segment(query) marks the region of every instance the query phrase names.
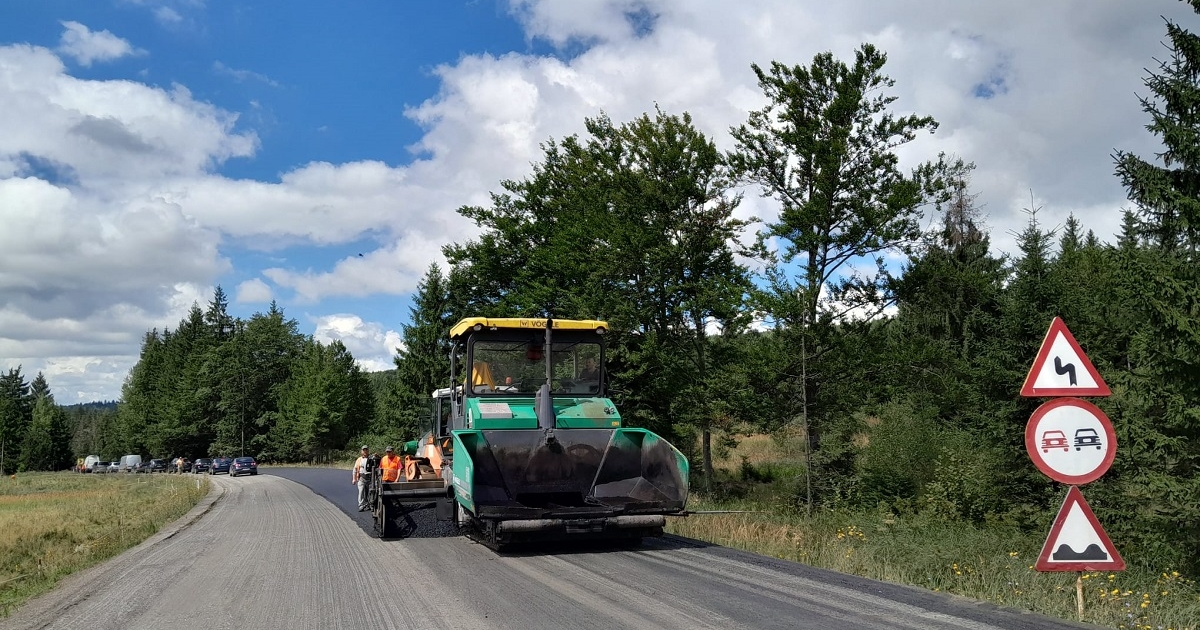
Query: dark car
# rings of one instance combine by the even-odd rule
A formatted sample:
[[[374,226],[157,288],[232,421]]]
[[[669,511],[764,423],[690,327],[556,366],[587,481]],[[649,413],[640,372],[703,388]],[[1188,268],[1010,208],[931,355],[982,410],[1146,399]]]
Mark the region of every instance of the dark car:
[[[1098,451],[1103,447],[1097,430],[1093,428],[1082,428],[1075,431],[1074,438],[1074,446],[1077,452],[1084,446],[1094,446]]]
[[[213,459],[209,473],[210,474],[230,473],[233,459],[229,458],[223,457],[218,457]]]
[[[213,462],[213,458],[199,458],[193,464],[192,471],[196,473],[207,473],[211,467]]]
[[[151,464],[153,460],[145,461],[138,464],[134,467],[133,472],[138,473],[148,473],[152,472],[151,468]]]
[[[233,460],[229,470],[230,476],[235,477],[244,474],[257,475],[257,465],[256,460],[252,457],[238,457]]]
[[[178,466],[179,458],[171,458],[167,460],[167,466],[165,472],[171,473],[182,472],[190,472],[192,467],[192,461],[186,458],[183,458],[183,462],[182,471],[178,470]]]
[[[152,473],[159,472],[167,472],[168,468],[168,462],[164,459],[150,459],[147,465],[149,469],[148,472]]]

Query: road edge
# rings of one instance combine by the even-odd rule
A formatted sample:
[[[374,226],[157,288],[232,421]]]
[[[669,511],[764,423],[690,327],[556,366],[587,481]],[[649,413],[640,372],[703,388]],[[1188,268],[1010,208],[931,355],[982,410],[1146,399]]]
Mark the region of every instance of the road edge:
[[[225,496],[229,486],[217,482],[214,476],[210,481],[209,491],[191,510],[181,517],[165,525],[145,540],[117,555],[61,579],[52,589],[25,602],[10,612],[7,617],[0,617],[0,627],[9,628],[8,623],[19,621],[26,624],[18,627],[36,629],[46,628],[59,619],[63,613],[94,594],[103,584],[96,578],[117,562],[134,552],[153,546],[171,538],[192,525],[210,511],[217,502]]]

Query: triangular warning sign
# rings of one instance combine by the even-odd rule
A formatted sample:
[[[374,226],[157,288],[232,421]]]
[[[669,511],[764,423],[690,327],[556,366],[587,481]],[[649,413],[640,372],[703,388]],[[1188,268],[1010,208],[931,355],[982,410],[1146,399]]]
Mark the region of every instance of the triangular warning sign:
[[[1114,547],[1080,492],[1077,486],[1071,486],[1034,567],[1039,571],[1119,571],[1125,569],[1125,563]]]
[[[1073,396],[1110,396],[1110,390],[1060,318],[1056,317],[1052,322],[1019,395],[1027,397]]]

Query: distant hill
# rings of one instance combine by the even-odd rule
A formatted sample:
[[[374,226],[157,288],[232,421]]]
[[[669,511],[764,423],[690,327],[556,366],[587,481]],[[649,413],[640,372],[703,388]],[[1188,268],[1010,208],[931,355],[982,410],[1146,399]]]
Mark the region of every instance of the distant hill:
[[[60,405],[60,407],[66,410],[85,410],[94,409],[108,411],[112,411],[117,409],[118,405],[118,401],[91,401],[93,402],[79,403],[68,405]]]
[[[398,376],[398,372],[395,368],[387,370],[374,372],[367,372],[366,375],[372,387],[372,390],[378,395],[390,387],[390,385]]]

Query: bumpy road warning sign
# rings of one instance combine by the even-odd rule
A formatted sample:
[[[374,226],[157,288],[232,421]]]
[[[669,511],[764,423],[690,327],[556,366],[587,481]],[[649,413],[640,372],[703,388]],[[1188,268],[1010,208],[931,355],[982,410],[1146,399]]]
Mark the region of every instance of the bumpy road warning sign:
[[[1125,563],[1111,542],[1077,487],[1072,485],[1057,516],[1035,565],[1037,571],[1117,571],[1125,569]]]

